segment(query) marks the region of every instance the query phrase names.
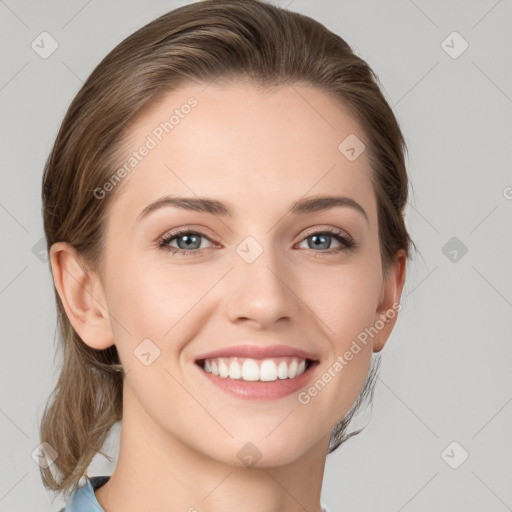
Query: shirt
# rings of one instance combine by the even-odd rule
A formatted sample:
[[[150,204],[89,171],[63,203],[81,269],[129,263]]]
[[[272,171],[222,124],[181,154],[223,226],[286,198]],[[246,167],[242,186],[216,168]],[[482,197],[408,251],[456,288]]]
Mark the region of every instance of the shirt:
[[[77,486],[71,495],[64,508],[61,509],[57,512],[105,512],[97,500],[94,491],[107,482],[110,478],[110,476],[95,476],[93,477],[88,477],[84,486],[82,487]]]
[[[58,512],[105,512],[97,500],[94,491],[100,487],[110,479],[110,476],[95,476],[93,477],[88,477],[84,486],[82,487],[76,487],[69,499],[65,507],[59,510]],[[322,504],[322,512],[329,512],[327,508]]]

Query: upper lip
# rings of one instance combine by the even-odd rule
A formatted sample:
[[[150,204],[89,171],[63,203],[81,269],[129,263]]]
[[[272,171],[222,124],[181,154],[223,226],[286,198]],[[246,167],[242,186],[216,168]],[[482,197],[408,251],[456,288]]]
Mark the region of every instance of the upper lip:
[[[281,357],[295,357],[304,359],[308,359],[312,361],[316,361],[319,359],[313,354],[299,349],[284,345],[260,346],[262,345],[237,345],[209,352],[201,355],[195,358],[195,362],[206,359],[211,359],[219,357],[242,357],[258,359]]]

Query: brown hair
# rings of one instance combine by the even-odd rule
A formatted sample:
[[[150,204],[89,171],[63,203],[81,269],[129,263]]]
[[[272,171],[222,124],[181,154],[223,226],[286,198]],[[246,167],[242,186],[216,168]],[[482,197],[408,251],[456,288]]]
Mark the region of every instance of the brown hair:
[[[373,171],[372,177],[378,205],[379,238],[384,272],[399,249],[404,249],[408,258],[411,241],[404,223],[404,213],[408,192],[408,181],[404,159],[405,143],[396,119],[378,86],[378,79],[366,62],[356,55],[343,39],[309,17],[257,0],[206,0],[170,11],[136,31],[112,50],[93,71],[69,106],[45,166],[42,184],[44,227],[48,249],[58,241],[67,242],[73,246],[91,269],[97,269],[101,261],[106,213],[116,190],[99,201],[92,192],[107,181],[119,164],[127,131],[137,119],[166,94],[188,83],[218,80],[242,80],[268,87],[299,82],[321,89],[348,107],[363,129],[368,141],[367,148]],[[101,448],[112,425],[122,418],[123,373],[116,371],[120,362],[115,345],[104,350],[93,350],[82,341],[66,316],[60,297],[55,289],[63,361],[58,380],[44,410],[40,430],[41,441],[49,443],[58,453],[58,457],[49,468],[41,468],[43,482],[48,490],[71,492]],[[345,433],[351,418],[364,401],[371,398],[378,364],[372,365],[366,383],[352,408],[332,431],[329,453],[356,432]]]

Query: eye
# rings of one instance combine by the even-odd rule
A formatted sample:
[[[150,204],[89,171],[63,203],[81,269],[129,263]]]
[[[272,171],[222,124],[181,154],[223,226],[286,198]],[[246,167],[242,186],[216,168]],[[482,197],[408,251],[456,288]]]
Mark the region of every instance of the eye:
[[[355,241],[348,235],[338,230],[327,229],[320,231],[315,231],[308,233],[301,243],[308,242],[308,248],[314,250],[314,252],[319,252],[315,249],[330,249],[332,241],[331,239],[335,239],[339,246],[326,253],[329,254],[337,253],[350,250],[356,247]],[[327,252],[323,250],[322,252]]]
[[[165,235],[158,242],[158,247],[174,254],[191,255],[196,255],[202,247],[201,239],[205,239],[211,241],[207,235],[198,231],[188,230],[184,230]],[[174,242],[175,240],[178,247],[173,247],[170,243]]]
[[[349,235],[337,230],[328,229],[320,231],[310,231],[301,243],[308,242],[308,248],[314,252],[319,253],[333,254],[350,250],[356,247],[356,243]],[[202,243],[202,238],[212,242],[210,238],[202,232],[188,229],[170,233],[163,236],[158,242],[158,247],[174,254],[188,255],[195,256],[200,254],[200,250],[205,248]],[[334,250],[326,251],[326,249],[331,249],[332,238],[339,244]],[[175,242],[177,246],[169,245]],[[322,249],[320,252],[316,249]]]

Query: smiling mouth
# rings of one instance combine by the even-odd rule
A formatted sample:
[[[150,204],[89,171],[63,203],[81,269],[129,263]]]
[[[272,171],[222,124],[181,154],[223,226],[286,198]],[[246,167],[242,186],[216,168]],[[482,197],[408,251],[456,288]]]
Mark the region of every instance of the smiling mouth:
[[[318,364],[318,361],[314,361],[298,357],[279,357],[273,358],[257,359],[242,357],[217,357],[213,358],[197,360],[196,364],[206,372],[224,379],[229,379],[252,382],[270,382],[280,380],[293,379],[304,373],[312,366]]]

